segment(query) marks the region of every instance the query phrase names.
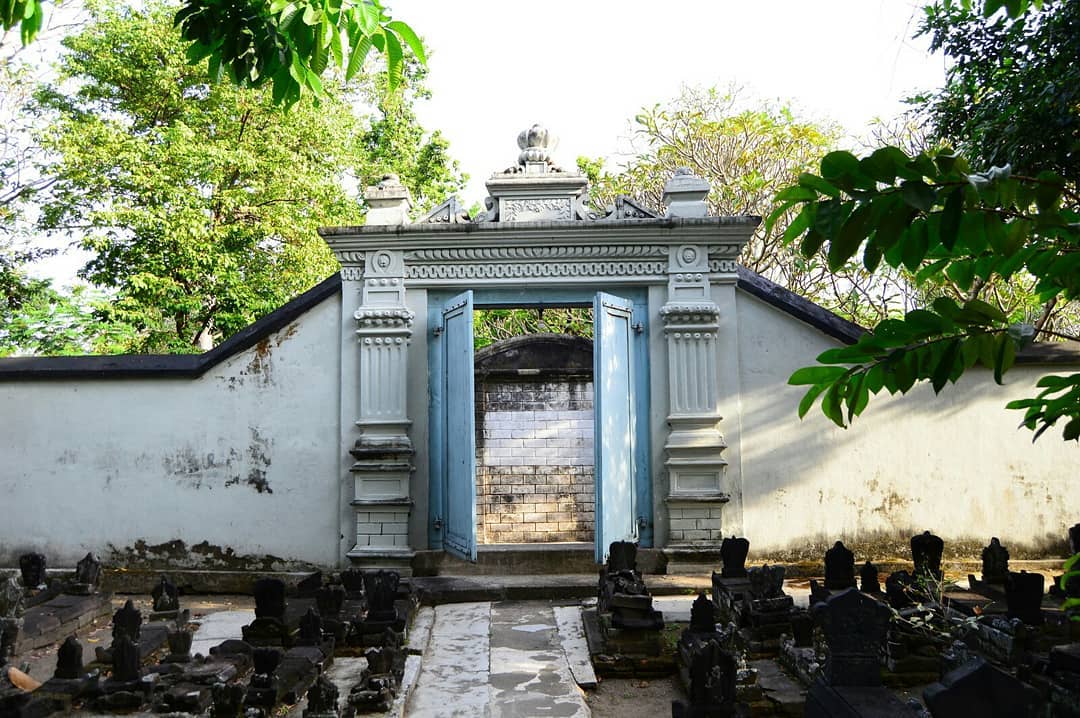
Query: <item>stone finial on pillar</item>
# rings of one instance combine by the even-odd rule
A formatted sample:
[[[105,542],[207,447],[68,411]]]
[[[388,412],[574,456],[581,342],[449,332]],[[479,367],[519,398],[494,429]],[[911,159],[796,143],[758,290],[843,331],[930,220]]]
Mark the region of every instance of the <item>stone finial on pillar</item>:
[[[705,217],[708,213],[706,201],[711,188],[709,182],[694,174],[689,168],[682,167],[677,169],[671,179],[665,184],[662,199],[667,208],[666,217],[679,217],[684,218]]]
[[[367,187],[364,192],[364,199],[369,209],[366,218],[366,224],[370,226],[378,225],[387,226],[410,224],[408,214],[412,207],[410,194],[408,188],[402,184],[397,174],[385,174],[377,185]]]

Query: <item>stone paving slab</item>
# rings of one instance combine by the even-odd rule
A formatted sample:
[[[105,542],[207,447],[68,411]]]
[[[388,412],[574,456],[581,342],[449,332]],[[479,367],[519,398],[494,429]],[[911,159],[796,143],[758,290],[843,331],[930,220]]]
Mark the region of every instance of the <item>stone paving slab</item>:
[[[579,687],[590,689],[597,687],[597,679],[592,665],[587,643],[584,632],[580,606],[554,606],[553,611],[561,643],[571,673]]]
[[[435,617],[430,641],[425,653],[417,685],[406,705],[406,714],[412,718],[441,718],[445,717],[478,718],[489,716],[490,693],[489,678],[490,645],[489,640],[491,605],[488,601],[439,605],[435,609]]]
[[[200,653],[205,656],[209,655],[209,649],[218,645],[224,641],[230,639],[242,640],[242,627],[251,623],[255,616],[254,610],[248,609],[243,610],[221,611],[208,614],[198,619],[199,627],[194,635],[191,650],[191,654]]]

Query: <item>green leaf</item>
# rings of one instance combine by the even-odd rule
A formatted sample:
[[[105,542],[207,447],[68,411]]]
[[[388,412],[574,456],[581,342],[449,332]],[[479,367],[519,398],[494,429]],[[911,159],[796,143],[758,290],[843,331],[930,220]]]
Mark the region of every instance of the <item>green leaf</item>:
[[[400,83],[403,71],[403,50],[396,36],[392,33],[385,33],[386,53],[388,64],[388,70],[389,88],[392,92]]]
[[[926,255],[928,248],[927,226],[925,221],[917,221],[911,225],[900,239],[902,263],[911,271],[916,271]]]
[[[813,203],[807,203],[800,211],[784,231],[782,236],[782,240],[785,244],[792,241],[808,229],[816,215],[816,209],[817,205]]]
[[[860,168],[862,172],[877,181],[887,184],[892,184],[897,176],[909,178],[915,178],[906,168],[910,160],[909,156],[897,147],[887,146],[876,150],[868,157],[860,161]]]
[[[960,353],[960,340],[952,340],[947,343],[941,357],[934,368],[931,378],[931,382],[935,393],[939,393],[948,381],[950,377],[959,367],[962,371],[962,363],[963,359]]]
[[[810,387],[805,394],[799,404],[798,409],[798,415],[800,419],[803,419],[813,405],[818,396],[827,388],[828,384],[818,384]]]
[[[408,46],[414,55],[421,64],[426,64],[427,60],[425,50],[423,44],[412,28],[404,22],[398,21],[391,21],[385,26],[397,34]]]
[[[952,250],[956,243],[959,233],[964,203],[964,187],[958,187],[950,192],[946,198],[942,215],[940,231],[940,238],[942,243],[947,249]]]
[[[835,151],[827,154],[821,161],[821,177],[828,181],[832,181],[860,173],[859,161],[852,153],[845,151]]]
[[[928,213],[934,205],[936,196],[933,188],[920,179],[916,180],[907,180],[902,183],[902,188],[901,192],[904,200],[907,204],[914,208]]]
[[[1006,334],[1001,334],[997,340],[997,350],[995,354],[994,367],[994,378],[996,383],[1000,385],[1003,384],[1003,376],[1014,363],[1016,356],[1016,351],[1014,343]]]
[[[969,290],[974,280],[974,264],[969,261],[953,261],[946,269],[946,275],[957,284],[959,288],[965,291]]]
[[[799,186],[815,190],[820,193],[833,198],[838,198],[841,193],[839,189],[831,183],[822,178],[810,173],[800,173],[798,180]]]
[[[828,264],[830,271],[836,271],[846,263],[857,251],[862,242],[866,237],[869,230],[870,206],[865,204],[858,206],[851,214],[837,233],[830,245],[828,253]]]
[[[813,366],[801,368],[794,372],[788,380],[788,385],[822,384],[832,382],[845,374],[848,370],[844,367],[830,366]]]
[[[372,47],[372,39],[367,36],[362,36],[356,44],[350,49],[349,61],[346,70],[345,77],[346,81],[350,81],[360,70],[367,55],[370,51]]]
[[[801,201],[816,200],[818,195],[813,189],[796,185],[783,188],[774,198],[774,202]]]

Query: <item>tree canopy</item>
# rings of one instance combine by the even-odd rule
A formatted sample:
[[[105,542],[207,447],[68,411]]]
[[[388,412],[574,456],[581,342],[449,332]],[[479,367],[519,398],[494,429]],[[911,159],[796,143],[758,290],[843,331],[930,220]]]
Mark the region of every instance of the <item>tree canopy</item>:
[[[418,68],[382,102],[381,112],[369,123],[352,109],[356,96],[325,84],[319,106],[310,98],[299,99],[290,112],[282,112],[268,88],[239,89],[230,83],[212,84],[204,68],[189,65],[183,42],[171,24],[175,8],[153,2],[140,11],[120,6],[98,8],[88,28],[65,39],[58,81],[38,91],[31,111],[48,121],[38,138],[51,157],[42,173],[57,178],[42,206],[40,225],[44,230],[72,232],[93,255],[79,275],[113,293],[110,319],[135,328],[131,351],[191,351],[226,337],[335,271],[334,258],[315,232],[319,226],[362,222],[362,206],[345,184],[373,180],[388,170],[398,173],[422,203],[440,200],[463,182],[439,135],[427,136],[416,124],[409,104]],[[383,95],[370,78],[360,90],[369,102]],[[395,153],[384,151],[392,140]]]
[[[269,83],[273,86],[274,103],[291,107],[307,92],[320,99],[325,96],[324,82],[336,67],[349,81],[360,72],[372,48],[385,56],[388,84],[392,91],[403,78],[408,51],[423,64],[426,60],[423,43],[408,24],[392,18],[379,0],[186,0],[173,17],[187,44],[187,59],[193,63],[207,62],[210,79],[215,83],[226,77],[239,86],[259,87]],[[42,0],[8,0],[0,4],[0,26],[5,32],[18,26],[23,44],[31,42],[43,26],[46,10]]]
[[[843,150],[826,154],[817,173],[803,173],[796,184],[779,192],[768,225],[774,226],[791,211],[799,212],[783,231],[785,241],[796,242],[806,258],[825,250],[831,268],[838,269],[857,256],[868,271],[904,268],[926,287],[956,286],[961,296],[931,292],[923,306],[881,322],[850,347],[829,350],[818,357],[819,365],[798,370],[789,380],[792,384],[810,386],[798,409],[802,417],[820,397],[822,412],[842,427],[867,408],[869,397],[880,392],[905,393],[918,381],[928,381],[937,393],[977,363],[991,368],[998,383],[1013,364],[1018,350],[1040,338],[1078,339],[1076,329],[1010,315],[984,299],[987,288],[1028,280],[1045,316],[1056,306],[1080,300],[1080,193],[1068,167],[1076,148],[1074,134],[1055,134],[1054,127],[1075,127],[1080,105],[1063,101],[1054,78],[1046,77],[1038,60],[1057,45],[1045,44],[1032,50],[1032,61],[1013,69],[1021,75],[1013,84],[1046,95],[1052,113],[1066,119],[1051,128],[1029,123],[1022,134],[994,125],[993,112],[977,106],[980,98],[995,96],[999,89],[990,67],[1002,64],[1010,53],[983,55],[977,63],[965,52],[949,74],[948,85],[937,98],[955,98],[958,86],[970,95],[948,113],[972,103],[969,122],[950,124],[945,138],[969,149],[978,160],[997,159],[1005,163],[975,171],[966,159],[948,148],[911,156],[896,147],[885,146],[861,158]],[[938,3],[927,9],[931,27],[947,14],[962,23],[979,23],[990,36],[1009,28],[1060,27],[1075,11],[1075,4],[1049,2],[1038,9],[1016,1],[1003,10],[1001,1],[980,3]],[[1065,440],[1080,439],[1080,374],[1043,376],[1037,396],[1011,402],[1007,407],[1024,411],[1023,423],[1037,438],[1061,420]],[[958,51],[955,38],[941,41],[948,55]],[[944,112],[941,104],[931,104],[931,114]],[[1025,170],[1017,171],[1009,164],[1014,157]],[[951,38],[952,28],[941,28]]]
[[[579,166],[590,178],[592,204],[599,206],[610,205],[619,194],[637,197],[651,207],[660,208],[664,183],[677,168],[686,166],[712,184],[708,202],[710,213],[720,215],[767,215],[773,207],[773,196],[783,187],[794,182],[839,141],[840,129],[832,124],[802,119],[787,107],[773,103],[744,101],[737,92],[712,89],[685,89],[674,101],[644,109],[634,120],[637,155],[618,171],[608,172],[595,160],[579,158]],[[802,256],[797,249],[782,242],[784,226],[794,216],[794,212],[769,226],[760,226],[740,257],[744,266],[854,321],[873,323],[902,308],[909,299],[908,285],[897,277],[873,276],[854,261],[840,269],[838,277],[831,272],[823,255]]]

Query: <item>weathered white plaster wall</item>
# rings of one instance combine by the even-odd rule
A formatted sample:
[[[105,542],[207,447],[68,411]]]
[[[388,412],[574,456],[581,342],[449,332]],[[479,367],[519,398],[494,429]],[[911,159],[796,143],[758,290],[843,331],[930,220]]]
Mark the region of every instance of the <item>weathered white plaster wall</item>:
[[[949,542],[967,539],[984,546],[995,535],[1011,548],[1041,548],[1062,541],[1068,527],[1080,519],[1070,501],[1080,469],[1080,448],[1061,440],[1060,429],[1048,432],[1033,446],[1029,431],[1016,429],[1022,413],[1003,409],[1007,401],[1030,394],[1035,381],[1054,367],[1019,365],[1006,375],[1007,386],[996,386],[989,371],[977,368],[935,397],[930,387],[921,387],[905,397],[875,396],[864,414],[847,431],[835,426],[815,408],[800,422],[796,410],[805,388],[786,386],[786,379],[799,367],[811,365],[820,352],[841,343],[746,293],[738,291],[738,357],[741,391],[738,416],[725,416],[724,429],[736,421],[741,432],[741,503],[744,535],[750,539],[753,552],[785,551],[817,559],[826,543],[841,539],[869,547],[903,544],[913,533],[931,530]]]
[[[335,294],[252,348],[226,359],[198,379],[33,380],[0,382],[0,566],[15,564],[14,558],[29,549],[45,553],[51,566],[71,566],[90,549],[106,560],[167,559],[171,567],[282,568],[305,563],[335,565],[339,560],[339,462],[340,298]],[[181,539],[186,547],[162,545]]]

